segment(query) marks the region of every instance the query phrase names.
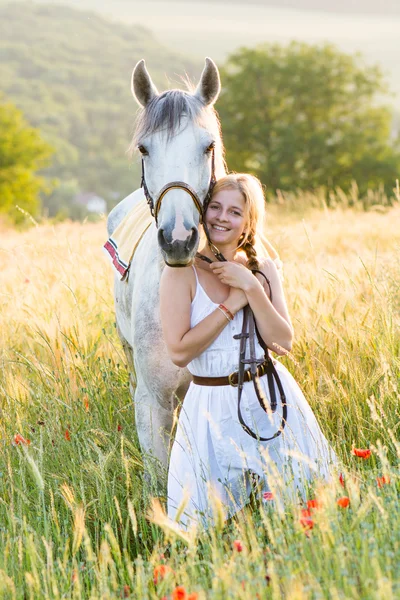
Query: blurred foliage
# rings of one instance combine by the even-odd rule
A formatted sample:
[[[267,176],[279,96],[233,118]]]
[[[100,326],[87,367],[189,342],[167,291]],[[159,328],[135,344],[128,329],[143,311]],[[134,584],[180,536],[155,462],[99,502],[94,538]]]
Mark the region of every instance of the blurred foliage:
[[[309,190],[324,186],[349,190],[356,180],[362,194],[369,188],[384,184],[391,190],[400,171],[400,139],[391,140],[392,113],[387,107],[376,105],[376,95],[387,92],[380,68],[363,66],[359,57],[344,54],[331,45],[315,46],[294,42],[288,46],[264,45],[252,49],[244,48],[231,55],[221,72],[223,90],[217,107],[221,117],[229,168],[239,171],[249,171],[257,175],[274,194],[277,189],[289,190]]]
[[[137,107],[130,91],[130,76],[135,63],[144,56],[155,83],[162,88],[167,87],[164,74],[167,65],[173,65],[177,73],[187,71],[190,76],[200,74],[202,63],[195,64],[160,45],[148,30],[138,25],[130,26],[108,20],[94,14],[60,6],[14,3],[0,6],[0,88],[24,113],[32,125],[41,129],[44,138],[56,149],[52,165],[44,171],[44,176],[62,181],[62,188],[75,179],[81,191],[92,191],[104,197],[110,206],[139,186],[139,164],[131,164],[126,153],[132,133],[134,117]],[[57,200],[54,194],[49,200],[49,213]],[[59,197],[65,197],[65,188],[59,192]]]
[[[25,220],[24,211],[33,216],[37,216],[40,206],[39,193],[48,187],[44,179],[34,173],[40,168],[48,164],[52,149],[50,145],[44,142],[38,130],[29,126],[22,114],[12,103],[2,103],[0,107],[0,212],[5,213],[15,223]]]

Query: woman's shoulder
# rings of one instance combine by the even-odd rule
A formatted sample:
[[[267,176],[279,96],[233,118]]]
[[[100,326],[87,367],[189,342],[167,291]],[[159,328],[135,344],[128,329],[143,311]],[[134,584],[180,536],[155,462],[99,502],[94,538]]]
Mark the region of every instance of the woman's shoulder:
[[[259,262],[260,266],[260,270],[269,278],[279,278],[282,282],[284,281],[283,270],[283,264],[282,260],[278,257],[274,259],[270,257],[263,257]]]
[[[162,272],[160,282],[160,293],[164,296],[169,296],[175,298],[179,295],[180,296],[188,298],[192,302],[196,292],[196,275],[193,266],[182,267],[178,268],[165,265]]]

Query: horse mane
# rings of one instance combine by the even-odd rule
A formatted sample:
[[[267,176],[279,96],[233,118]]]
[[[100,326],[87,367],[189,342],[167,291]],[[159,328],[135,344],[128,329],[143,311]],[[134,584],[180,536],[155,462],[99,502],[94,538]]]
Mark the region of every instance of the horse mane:
[[[163,131],[168,141],[179,132],[183,118],[187,119],[187,124],[193,123],[211,132],[215,140],[215,157],[216,175],[218,179],[226,174],[226,165],[224,157],[224,149],[219,118],[213,106],[205,106],[199,98],[193,94],[194,88],[188,79],[184,81],[189,90],[172,89],[163,92],[149,101],[145,108],[139,108],[136,118],[135,128],[129,151],[131,156],[141,141],[159,131]]]

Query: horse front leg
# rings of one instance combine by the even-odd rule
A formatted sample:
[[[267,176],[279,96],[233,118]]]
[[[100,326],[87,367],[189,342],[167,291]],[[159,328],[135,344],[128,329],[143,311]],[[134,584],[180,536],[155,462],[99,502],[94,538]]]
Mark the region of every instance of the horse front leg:
[[[171,443],[171,435],[174,417],[174,406],[171,401],[170,395],[163,407],[158,401],[154,391],[148,388],[144,381],[139,380],[134,395],[135,422],[142,453],[144,468],[144,477],[146,485],[146,490],[150,495],[164,497],[167,484],[168,460]]]

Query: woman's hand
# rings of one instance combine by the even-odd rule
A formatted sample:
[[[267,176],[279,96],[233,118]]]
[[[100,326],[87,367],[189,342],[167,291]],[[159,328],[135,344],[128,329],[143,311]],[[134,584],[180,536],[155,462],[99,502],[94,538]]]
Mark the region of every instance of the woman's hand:
[[[214,262],[210,265],[210,269],[217,275],[221,282],[230,286],[230,287],[237,288],[246,292],[260,285],[257,279],[247,267],[238,262],[225,261],[227,262]]]
[[[247,297],[243,290],[238,288],[232,287],[230,289],[229,295],[225,303],[232,311],[235,314],[240,310],[245,307],[248,303]]]

